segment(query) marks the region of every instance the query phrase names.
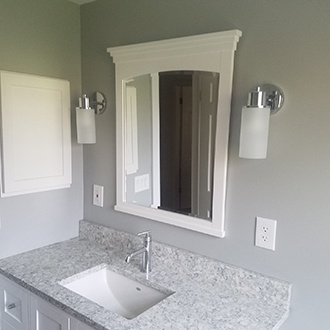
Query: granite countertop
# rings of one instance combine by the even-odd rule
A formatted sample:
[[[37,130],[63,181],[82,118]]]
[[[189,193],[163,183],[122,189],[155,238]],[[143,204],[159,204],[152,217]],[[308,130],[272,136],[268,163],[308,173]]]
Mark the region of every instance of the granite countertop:
[[[0,260],[0,273],[76,318],[98,330],[121,329],[161,329],[198,329],[209,330],[213,329],[256,330],[278,329],[288,316],[291,292],[291,285],[287,282],[271,278],[163,244],[153,241],[153,268],[148,281],[140,270],[140,258],[131,264],[124,263],[125,255],[141,245],[141,239],[134,236],[81,220],[79,237],[4,259]],[[90,301],[61,286],[59,282],[82,272],[99,269],[106,265],[115,271],[166,292],[174,291],[174,293],[153,307],[133,319],[129,320]]]

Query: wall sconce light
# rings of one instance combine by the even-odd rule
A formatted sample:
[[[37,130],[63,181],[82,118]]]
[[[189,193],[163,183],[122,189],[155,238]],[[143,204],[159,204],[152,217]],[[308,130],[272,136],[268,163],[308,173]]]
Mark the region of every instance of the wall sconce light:
[[[95,114],[102,114],[106,110],[107,102],[106,98],[104,94],[100,92],[95,92],[90,100],[85,93],[79,99],[79,107],[76,107],[76,112],[77,134],[77,142],[81,144],[92,144],[96,143],[95,118]]]
[[[257,87],[256,91],[249,93],[247,106],[242,108],[241,122],[240,141],[239,157],[253,159],[263,159],[267,157],[268,136],[270,115],[277,113],[282,107],[284,100],[284,95],[281,89],[274,85],[268,84]]]

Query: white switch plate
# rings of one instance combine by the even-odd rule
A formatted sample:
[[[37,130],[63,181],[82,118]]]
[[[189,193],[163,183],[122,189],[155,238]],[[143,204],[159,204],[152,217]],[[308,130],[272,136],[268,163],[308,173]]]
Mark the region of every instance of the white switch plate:
[[[256,219],[255,246],[275,251],[276,232],[277,222],[276,220],[267,219],[265,218],[257,217]]]
[[[103,201],[104,187],[99,185],[93,185],[93,205],[101,207],[103,207]]]

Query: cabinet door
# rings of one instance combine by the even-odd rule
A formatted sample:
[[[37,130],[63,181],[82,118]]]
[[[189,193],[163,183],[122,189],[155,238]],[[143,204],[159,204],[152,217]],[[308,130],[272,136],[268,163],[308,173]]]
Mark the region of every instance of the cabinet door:
[[[3,320],[1,318],[0,322],[1,326],[0,327],[1,330],[17,330],[17,328],[15,328],[10,325]]]
[[[1,329],[4,330],[9,329],[24,330],[28,328],[28,298],[27,294],[25,290],[14,284],[10,281],[6,280],[2,277],[0,277],[0,297],[1,319]]]
[[[0,100],[1,124],[1,163],[2,167],[1,180],[1,196],[3,197],[70,187],[71,181],[71,143],[70,120],[70,87],[68,81],[46,77],[10,72],[0,71],[0,89],[1,95]]]
[[[31,330],[70,330],[70,319],[67,314],[50,304],[43,300],[33,296],[31,298]]]

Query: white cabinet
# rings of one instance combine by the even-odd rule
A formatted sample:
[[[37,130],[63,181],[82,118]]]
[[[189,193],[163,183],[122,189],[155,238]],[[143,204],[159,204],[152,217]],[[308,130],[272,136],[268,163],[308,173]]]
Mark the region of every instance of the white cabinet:
[[[0,320],[0,329],[3,330],[16,330],[16,329],[7,323],[3,320]]]
[[[70,330],[70,317],[59,309],[50,304],[43,300],[34,296],[31,296],[31,330]]]
[[[1,139],[1,160],[2,164],[1,183],[1,196],[3,197],[69,187],[71,183],[71,140],[70,117],[70,86],[68,81],[64,80],[5,71],[0,71],[0,79]]]
[[[1,275],[0,276],[0,330],[93,330],[93,328],[88,326],[67,314],[58,308],[33,294]]]
[[[70,330],[94,330],[94,329],[81,322],[77,321],[77,323],[76,328],[71,327],[73,328]]]
[[[1,316],[0,314],[1,322],[1,330],[10,330],[14,329],[19,330],[23,330],[28,329],[28,325],[29,321],[28,316],[28,294],[23,290],[17,286],[12,283],[12,282],[1,277],[0,280],[0,300]]]

